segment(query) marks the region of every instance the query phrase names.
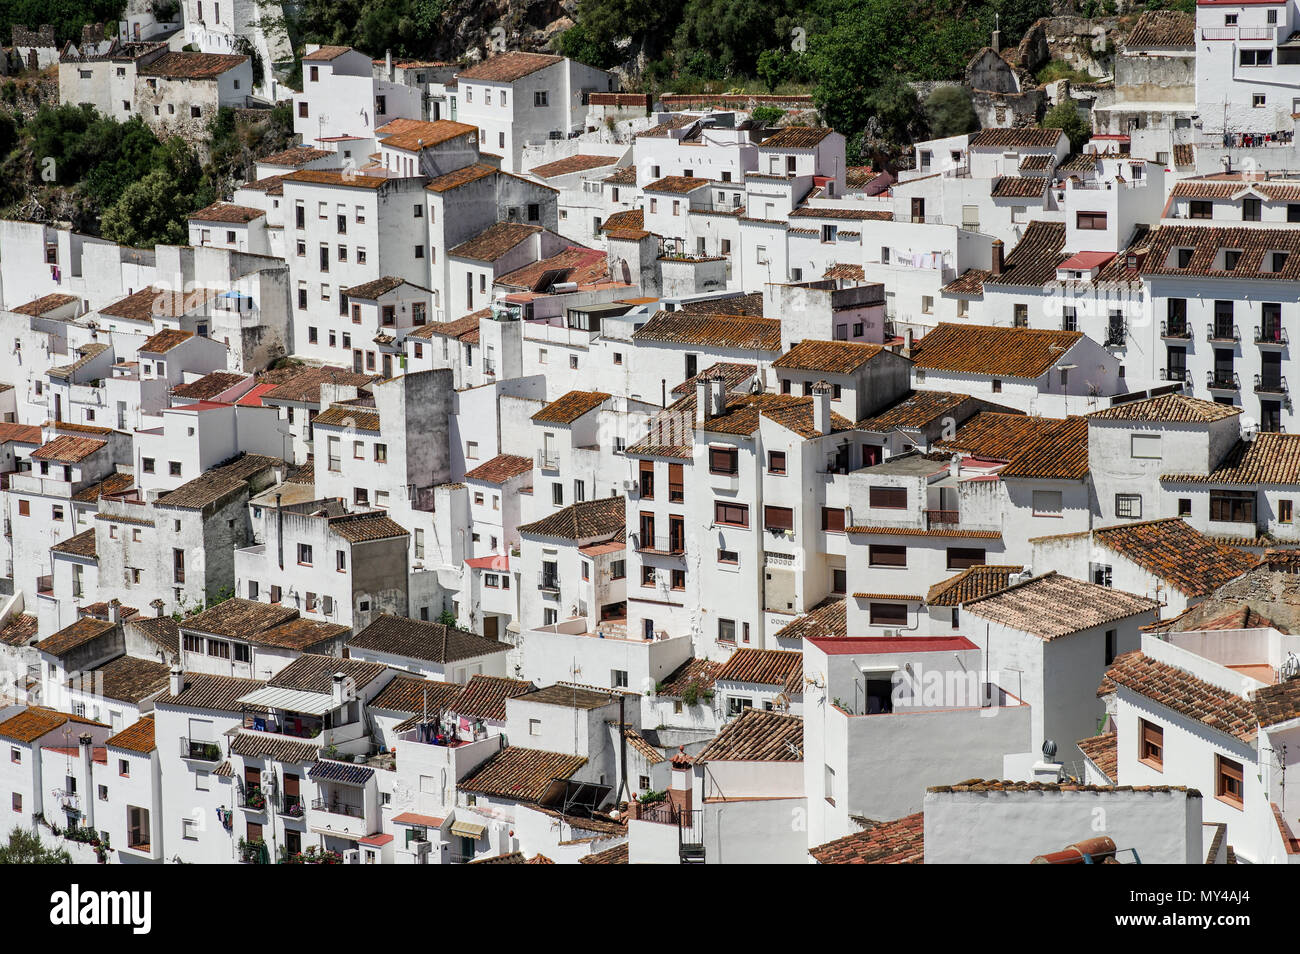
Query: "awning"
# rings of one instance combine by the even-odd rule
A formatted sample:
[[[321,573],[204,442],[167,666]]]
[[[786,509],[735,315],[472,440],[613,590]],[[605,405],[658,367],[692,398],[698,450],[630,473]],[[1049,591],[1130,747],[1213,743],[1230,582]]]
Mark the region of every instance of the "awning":
[[[482,836],[486,830],[485,826],[463,821],[454,821],[450,829],[451,834],[476,840]]]
[[[243,704],[271,709],[279,709],[320,716],[329,712],[335,708],[332,693],[319,693],[267,686],[241,697],[238,701]]]

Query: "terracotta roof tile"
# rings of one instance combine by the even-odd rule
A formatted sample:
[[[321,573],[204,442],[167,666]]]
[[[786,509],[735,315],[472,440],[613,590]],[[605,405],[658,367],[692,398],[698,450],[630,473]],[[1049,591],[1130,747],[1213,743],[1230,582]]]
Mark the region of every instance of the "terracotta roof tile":
[[[70,722],[79,725],[106,727],[101,723],[92,720],[42,707],[28,707],[18,712],[0,724],[0,738],[23,743],[30,744],[46,734]]]
[[[215,222],[231,224],[247,224],[259,218],[264,218],[266,213],[261,209],[224,202],[218,202],[192,213],[188,217],[190,221]]]
[[[968,145],[973,148],[1051,148],[1056,146],[1062,134],[1062,130],[1053,128],[1024,127],[1007,129],[994,128],[981,130],[972,137]]]
[[[313,426],[336,426],[377,433],[381,431],[380,415],[374,408],[343,403],[335,403],[326,408],[312,420]]]
[[[699,693],[711,688],[724,665],[722,662],[692,657],[663,679],[656,689],[656,695],[679,698],[692,686]]]
[[[549,403],[532,415],[531,420],[537,423],[560,424],[571,424],[586,414],[598,408],[612,396],[608,393],[591,391],[582,391],[574,390]]]
[[[1266,728],[1300,718],[1300,679],[1293,678],[1282,682],[1265,686],[1255,691],[1254,700],[1254,712],[1260,726]]]
[[[807,613],[797,617],[774,634],[779,639],[836,638],[847,637],[846,600],[842,597],[825,599]]]
[[[617,212],[611,215],[602,223],[601,231],[609,233],[614,232],[642,232],[644,228],[644,210],[639,208]]]
[[[238,732],[230,739],[229,754],[249,758],[266,759],[291,764],[315,763],[320,757],[320,746],[310,741],[299,741],[261,732]]]
[[[698,315],[680,311],[658,313],[632,335],[635,342],[651,341],[701,346],[778,352],[781,346],[780,319],[716,314]]]
[[[150,715],[139,719],[130,726],[118,733],[109,737],[105,742],[105,746],[122,749],[139,753],[150,753],[156,748],[155,739],[155,728],[154,717]]]
[[[579,864],[629,864],[629,846],[626,841],[611,848],[596,852],[579,859]]]
[[[808,218],[816,218],[863,221],[890,221],[894,218],[892,212],[875,209],[864,209],[829,207],[819,207],[806,206],[794,209],[788,216],[793,219]]]
[[[679,194],[684,194],[712,185],[712,180],[700,177],[668,176],[649,183],[642,188],[644,192]]]
[[[1090,471],[1087,420],[1081,417],[1071,417],[1057,423],[1055,427],[1045,429],[1033,444],[1017,455],[998,472],[1001,479],[1017,478],[1041,479],[1084,480]]]
[[[983,285],[992,273],[988,270],[970,268],[944,286],[941,291],[951,294],[978,296],[983,295]]]
[[[409,536],[410,532],[383,512],[347,514],[329,518],[329,527],[331,531],[352,543],[361,543]]]
[[[531,682],[495,676],[475,675],[460,689],[459,693],[446,704],[447,710],[463,717],[500,721],[506,718],[506,700],[530,692],[536,688]]]
[[[497,175],[499,171],[496,167],[481,163],[475,163],[431,179],[425,186],[426,190],[436,193],[442,193],[450,191],[480,180],[484,178]]]
[[[919,864],[924,862],[924,814],[920,812],[892,821],[877,823],[866,830],[849,835],[810,849],[810,853],[820,864]]]
[[[193,333],[175,329],[166,329],[153,334],[141,344],[137,351],[148,354],[165,354],[186,341],[194,337]]]
[[[532,458],[510,454],[500,454],[495,457],[465,473],[465,480],[481,481],[496,484],[502,484],[514,477],[531,472],[533,464]]]
[[[541,519],[517,527],[520,533],[560,538],[574,541],[594,538],[622,536],[625,527],[626,511],[625,497],[612,496],[572,504]]]
[[[759,144],[759,149],[801,149],[814,148],[835,131],[827,127],[786,126]]]
[[[1055,280],[1058,265],[1067,257],[1063,251],[1065,242],[1065,226],[1063,222],[1031,221],[1015,247],[1006,257],[1001,273],[997,275],[990,274],[983,279],[983,284],[1018,286],[1040,286]]]
[[[1068,351],[1083,337],[1081,332],[1073,331],[955,324],[941,322],[918,342],[912,359],[918,369],[1033,379],[1040,376],[1063,361]]]
[[[323,185],[328,185],[379,190],[385,187],[389,180],[385,177],[365,175],[360,172],[317,169],[300,169],[284,176],[284,182]]]
[[[1054,571],[1020,583],[1010,585],[989,595],[968,600],[963,606],[966,612],[1048,640],[1152,611],[1158,612],[1160,603],[1141,596],[1060,575]]]
[[[577,172],[583,172],[612,165],[618,161],[618,157],[577,153],[573,155],[537,166],[529,170],[529,174],[542,178],[552,178]]]
[[[447,663],[506,652],[509,648],[507,644],[452,626],[386,614],[382,614],[371,624],[349,639],[347,645],[354,650],[367,650],[430,662]]]
[[[539,226],[516,222],[497,222],[476,236],[449,250],[447,255],[484,262],[493,262],[532,236],[543,231]]]
[[[139,75],[183,79],[213,79],[249,61],[249,57],[244,55],[221,54],[179,51],[165,53],[147,65],[139,67],[137,71]]]
[[[1198,678],[1183,670],[1151,658],[1138,650],[1119,655],[1107,671],[1099,694],[1110,691],[1115,686],[1121,686],[1207,726],[1245,741],[1250,741],[1257,735],[1257,721],[1254,708],[1246,699]]]
[[[432,148],[457,138],[469,137],[476,143],[478,130],[476,126],[449,120],[436,120],[431,122],[419,121],[410,121],[394,132],[386,134],[384,127],[377,131],[382,146],[408,151],[415,151]]]
[[[563,62],[563,58],[555,55],[531,53],[519,51],[513,51],[490,57],[473,66],[461,71],[457,75],[459,80],[476,80],[488,82],[513,82],[541,69]]]
[[[335,152],[301,145],[296,145],[255,160],[260,164],[283,166],[297,168],[307,165],[312,162],[339,155]]]
[[[245,374],[223,371],[215,371],[188,383],[172,387],[171,396],[195,400],[209,400],[226,391],[247,378]]]
[[[715,297],[686,301],[681,304],[679,311],[687,314],[759,317],[763,317],[763,293],[755,292],[723,297]]]
[[[426,709],[432,716],[445,710],[448,702],[462,691],[463,687],[458,684],[413,677],[400,676],[392,680],[368,704],[373,708],[422,716]]]
[[[118,624],[88,616],[84,616],[68,626],[41,640],[35,647],[41,652],[59,657],[82,647],[96,639],[118,628]]]
[[[1152,10],[1142,14],[1124,42],[1124,48],[1128,51],[1155,49],[1195,49],[1195,18],[1187,13],[1173,10]]]
[[[41,316],[70,304],[74,304],[80,300],[75,296],[59,293],[51,293],[12,309],[14,313],[37,317]]]
[[[991,193],[993,198],[1042,198],[1046,190],[1048,180],[1043,176],[1017,177],[1004,176],[997,179]]]
[[[792,347],[773,362],[771,366],[775,368],[836,374],[848,374],[858,369],[885,350],[879,345],[854,342],[805,339]]]
[[[694,760],[698,763],[717,761],[801,762],[803,758],[803,721],[802,717],[752,708],[748,708],[738,717],[726,725]]]
[[[1255,280],[1278,280],[1295,282],[1300,279],[1300,230],[1244,227],[1224,228],[1205,226],[1164,226],[1152,231],[1149,249],[1141,263],[1141,275],[1196,277],[1231,277]],[[1241,251],[1233,269],[1219,267],[1220,251],[1227,249]],[[1192,249],[1190,261],[1186,267],[1179,267],[1174,254],[1177,249]],[[1280,270],[1274,271],[1272,257],[1273,252],[1286,253]]]
[[[335,673],[341,673],[359,688],[364,688],[385,674],[388,668],[386,664],[320,654],[304,653],[296,658],[267,682],[267,686],[328,695],[332,690]]]
[[[1162,474],[1162,481],[1254,486],[1259,484],[1286,485],[1300,484],[1300,435],[1279,433],[1257,433],[1251,441],[1238,441],[1219,464],[1207,474]]]
[[[1188,596],[1202,596],[1210,593],[1219,586],[1249,570],[1257,561],[1251,555],[1240,550],[1210,541],[1180,518],[1175,517],[1137,523],[1128,523],[1093,531],[1093,542],[1120,554]]]
[[[520,802],[536,802],[542,797],[553,779],[568,779],[588,761],[585,757],[512,746],[508,746],[457,783],[458,791],[508,798]]]
[[[45,460],[61,463],[79,463],[108,445],[106,441],[90,438],[63,435],[54,438],[31,452],[30,459]]]
[[[274,468],[285,464],[280,459],[253,454],[244,454],[233,461],[210,470],[170,492],[165,493],[155,501],[155,506],[199,510],[216,503],[231,494],[248,490],[251,483]]]
[[[0,422],[0,444],[11,443],[9,442],[32,444],[38,445],[42,443],[42,428],[38,425],[27,425],[12,423]]]
[[[15,613],[9,617],[0,630],[0,644],[13,647],[24,647],[34,642],[38,632],[39,621],[37,616],[28,614]]]
[[[1107,420],[1176,423],[1211,423],[1241,414],[1243,408],[1195,398],[1176,391],[1141,400],[1121,403],[1086,415],[1091,420]]]
[[[321,399],[320,388],[322,384],[336,384],[362,388],[375,380],[374,376],[355,372],[347,369],[329,366],[297,369],[283,381],[279,381],[274,388],[263,395],[263,401],[290,401],[319,404]]]
[[[757,365],[740,363],[717,362],[697,374],[674,387],[671,392],[676,397],[695,393],[697,381],[711,377],[715,372],[723,375],[725,391],[736,391],[753,379],[757,371]]]
[[[998,592],[1008,586],[1012,575],[1021,571],[1021,566],[1005,565],[981,565],[971,567],[930,587],[925,599],[926,605],[956,607],[965,602]]]
[[[92,559],[96,559],[95,530],[94,527],[59,542],[50,547],[51,552]]]
[[[328,61],[335,59],[344,54],[352,51],[352,47],[339,45],[322,45],[312,52],[304,54],[302,59],[306,61],[313,61],[317,62]]]
[[[207,634],[226,637],[248,638],[297,618],[297,610],[278,604],[263,603],[239,598],[230,598],[182,621],[180,626],[185,629]]]
[[[803,690],[802,653],[783,650],[767,650],[741,647],[733,652],[721,671],[717,673],[715,680],[780,686],[785,692],[802,694]]]

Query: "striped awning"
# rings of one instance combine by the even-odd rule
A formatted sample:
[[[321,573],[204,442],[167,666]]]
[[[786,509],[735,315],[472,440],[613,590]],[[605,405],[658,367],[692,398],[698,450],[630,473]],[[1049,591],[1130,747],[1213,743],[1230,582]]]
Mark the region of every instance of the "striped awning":
[[[450,830],[453,835],[470,838],[476,840],[481,837],[485,831],[485,826],[464,821],[457,820],[453,822]]]

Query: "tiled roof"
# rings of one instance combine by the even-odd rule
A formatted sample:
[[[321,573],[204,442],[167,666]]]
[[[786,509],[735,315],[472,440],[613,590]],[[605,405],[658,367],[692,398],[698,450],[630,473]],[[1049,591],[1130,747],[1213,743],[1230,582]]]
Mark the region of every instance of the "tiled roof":
[[[561,252],[548,258],[534,262],[496,278],[496,284],[503,286],[538,292],[546,291],[563,282],[571,282],[582,285],[605,281],[610,278],[607,255],[604,251],[577,246],[569,246]]]
[[[884,351],[880,345],[854,342],[806,339],[793,346],[772,363],[772,367],[777,368],[825,373],[846,374],[853,372]]]
[[[456,784],[460,791],[508,798],[523,802],[534,802],[543,797],[552,779],[567,779],[587,762],[585,757],[512,746],[508,746]]]
[[[1210,423],[1238,415],[1242,412],[1243,408],[1195,398],[1176,391],[1141,400],[1121,403],[1086,415],[1089,419],[1173,423]]]
[[[626,841],[611,848],[596,852],[579,859],[579,864],[628,864],[629,852],[629,846]]]
[[[537,166],[529,170],[529,174],[542,178],[552,178],[577,172],[587,171],[612,165],[618,161],[617,156],[608,156],[577,153],[573,155]]]
[[[477,137],[477,127],[449,120],[429,121],[409,121],[396,131],[385,135],[382,129],[378,131],[383,146],[407,151],[418,151],[436,146],[460,137]]]
[[[797,149],[814,148],[835,131],[827,127],[788,126],[781,129],[773,135],[762,141],[759,145],[759,149]]]
[[[152,321],[159,316],[177,318],[200,310],[211,300],[222,294],[222,289],[202,287],[184,293],[159,287],[146,287],[126,297],[103,307],[98,310],[101,315],[137,321]]]
[[[506,718],[506,700],[531,691],[536,687],[529,681],[475,674],[446,706],[448,710],[462,717],[500,721]]]
[[[667,758],[662,750],[650,743],[640,731],[625,726],[624,735],[629,748],[645,759],[648,764],[655,765],[666,762]]]
[[[331,694],[335,674],[342,673],[347,681],[359,688],[364,688],[382,676],[388,670],[385,664],[304,652],[267,682],[267,686],[321,694]]]
[[[349,299],[375,300],[382,295],[399,287],[405,283],[404,279],[394,276],[383,276],[365,283],[341,290]]]
[[[412,331],[407,337],[412,337],[430,339],[435,336],[439,336],[469,341],[478,339],[480,319],[490,316],[490,309],[485,308],[453,320],[441,322],[431,322]]]
[[[813,424],[814,398],[809,396],[763,393],[728,395],[724,413],[710,418],[696,428],[706,432],[748,436],[756,432],[764,418],[779,424],[804,439],[813,439],[822,435]],[[853,423],[832,410],[831,417],[831,434],[853,429]],[[692,394],[681,401],[683,413],[688,404],[693,415],[695,398]]]
[[[717,362],[674,387],[670,392],[676,397],[694,393],[698,380],[707,379],[715,373],[723,375],[725,391],[734,391],[742,384],[752,379],[756,374],[757,366],[752,364],[723,362]]]
[[[1188,143],[1184,144],[1175,144],[1173,148],[1173,158],[1175,167],[1181,169],[1191,168],[1195,166],[1195,145]]]
[[[800,762],[803,758],[803,721],[801,717],[752,708],[747,708],[737,718],[725,726],[695,759],[697,763],[716,761]]]
[[[347,641],[352,650],[363,649],[431,662],[450,663],[465,659],[506,652],[509,646],[496,640],[440,623],[411,619],[382,613],[373,623]]]
[[[156,748],[155,739],[155,725],[153,715],[140,718],[132,725],[109,737],[105,742],[105,747],[112,747],[140,753],[150,753]]]
[[[892,821],[878,823],[866,830],[849,835],[810,849],[810,853],[820,864],[919,864],[924,862],[924,814],[920,812]]]
[[[62,380],[70,379],[74,373],[85,366],[94,358],[108,349],[109,345],[103,342],[89,342],[75,349],[78,357],[69,364],[47,368],[46,375],[49,377]],[[154,300],[151,294],[150,301]]]
[[[995,128],[982,130],[974,135],[969,142],[970,148],[1050,148],[1056,146],[1062,134],[1062,130],[1053,128],[1024,127],[1008,129]]]
[[[1255,711],[1247,700],[1198,678],[1183,670],[1151,658],[1137,650],[1119,655],[1106,673],[1099,694],[1113,691],[1113,686],[1121,686],[1207,726],[1245,741],[1251,741],[1258,731]]]
[[[997,275],[990,274],[983,279],[983,284],[1022,286],[1040,286],[1055,280],[1057,267],[1066,256],[1063,251],[1065,240],[1065,226],[1063,222],[1031,221],[1015,247],[1006,257],[1001,273]]]
[[[1001,531],[991,530],[968,530],[930,529],[890,526],[873,526],[855,525],[844,529],[847,533],[871,535],[894,535],[976,539],[1002,539]]]
[[[1021,566],[1005,565],[978,565],[966,569],[957,574],[930,587],[925,600],[927,606],[945,606],[954,607],[966,602],[1000,591],[1009,585],[1011,575],[1021,571]]]
[[[303,55],[302,59],[306,61],[330,61],[344,54],[352,51],[352,47],[339,45],[322,45],[315,50]]]
[[[1027,171],[1040,172],[1045,171],[1051,168],[1054,162],[1054,156],[1047,154],[1032,154],[1022,157],[1019,167],[1019,171]]]
[[[658,313],[632,335],[634,341],[653,341],[703,346],[778,352],[781,346],[780,319],[717,314],[697,315],[682,311]]]
[[[139,346],[139,352],[149,354],[165,354],[184,342],[194,337],[193,333],[175,329],[164,329],[151,336]]]
[[[70,722],[79,725],[106,727],[101,723],[92,720],[42,707],[28,707],[18,712],[0,724],[0,738],[23,743],[32,743],[44,735]]]
[[[51,293],[20,306],[11,309],[14,313],[37,317],[41,316],[70,304],[76,303],[79,299],[75,296],[59,293]]]
[[[802,656],[800,652],[781,650],[769,650],[741,647],[733,652],[722,669],[716,676],[716,681],[727,681],[779,686],[787,693],[803,693],[803,673]]]
[[[1150,49],[1195,49],[1195,18],[1187,13],[1173,10],[1151,10],[1142,14],[1124,42],[1124,50],[1131,51]]]
[[[381,430],[379,413],[372,407],[342,403],[336,403],[329,406],[312,420],[312,425],[329,426],[336,426],[377,433]]]
[[[248,375],[224,371],[214,371],[194,381],[173,387],[171,392],[173,397],[178,397],[196,400],[208,400],[229,389],[245,379]]]
[[[427,707],[428,713],[438,713],[445,709],[449,700],[459,694],[463,687],[459,684],[435,681],[416,677],[401,676],[393,679],[368,703],[372,708],[411,714],[422,714]]]
[[[618,697],[616,691],[579,685],[574,683],[558,683],[545,687],[531,690],[519,697],[520,701],[524,701],[573,709],[592,710],[608,705]]]
[[[263,395],[263,401],[292,401],[319,404],[321,399],[320,388],[322,384],[335,384],[360,388],[372,382],[374,377],[342,368],[325,366],[327,367],[307,367],[296,369],[284,380],[278,382],[275,387]]]
[[[579,418],[602,405],[611,395],[603,392],[574,390],[547,404],[531,416],[531,420],[538,423],[571,424]]]
[[[648,128],[637,134],[637,138],[658,138],[669,137],[671,131],[691,126],[699,122],[700,117],[688,115],[674,115],[664,122]]]
[[[970,268],[944,286],[941,290],[946,293],[962,295],[978,296],[983,294],[983,285],[992,273],[988,270]]]
[[[410,536],[409,531],[382,512],[347,514],[329,518],[329,527],[332,532],[352,543],[361,543]]]
[[[1118,768],[1117,735],[1112,733],[1080,740],[1076,743],[1085,756],[1113,783],[1118,779]]]
[[[554,55],[512,51],[487,58],[481,62],[457,74],[459,80],[478,80],[488,82],[513,82],[536,71],[563,61],[562,57]]]
[[[42,441],[42,431],[40,425],[25,425],[13,423],[0,422],[0,444],[11,443],[23,443],[39,445]]]
[[[247,224],[259,218],[265,217],[266,213],[261,209],[224,202],[218,202],[190,214],[188,218],[193,221],[226,223],[231,224]]]
[[[613,185],[635,185],[637,172],[635,164],[631,166],[622,167],[615,170],[601,181]]]
[[[465,479],[500,484],[518,475],[531,472],[533,462],[531,458],[512,454],[500,454],[495,457],[465,473]]]
[[[1300,435],[1280,433],[1263,432],[1255,434],[1251,441],[1238,441],[1219,464],[1207,474],[1166,474],[1160,479],[1168,481],[1252,486],[1257,484],[1288,485],[1300,483]]]
[[[507,221],[495,223],[474,237],[456,246],[448,251],[447,255],[483,262],[493,262],[532,236],[543,231],[539,226]]]
[[[336,624],[304,618],[300,618],[242,637],[260,645],[302,652],[315,648],[325,648],[322,644],[335,641],[350,631],[350,627],[342,624]]]
[[[136,616],[128,621],[127,626],[129,630],[140,633],[163,649],[173,654],[179,653],[179,628],[176,620],[169,616],[143,617]]]
[[[542,536],[556,537],[573,541],[599,537],[608,537],[623,533],[625,525],[625,498],[621,496],[612,496],[572,504],[541,519],[518,527],[519,532]]]
[[[273,467],[284,466],[283,460],[254,454],[245,454],[231,462],[212,469],[158,498],[154,506],[199,510],[216,503],[232,493],[246,490],[250,482]]]
[[[694,686],[697,692],[707,689],[713,685],[724,664],[718,661],[692,657],[663,679],[656,689],[656,695],[680,698],[689,686]]]
[[[1159,609],[1159,603],[1148,598],[1064,576],[1053,571],[1020,583],[1011,585],[997,592],[967,601],[963,607],[966,612],[1048,640]]]
[[[369,782],[375,773],[374,769],[365,766],[328,760],[322,760],[315,763],[308,771],[308,776],[314,781],[330,781],[361,786]]]
[[[1256,558],[1240,550],[1210,541],[1180,518],[1174,517],[1144,522],[1123,524],[1093,531],[1094,542],[1113,550],[1169,584],[1186,596],[1202,596],[1251,569]]]
[[[1038,417],[1016,412],[981,411],[963,424],[952,438],[944,440],[936,446],[937,450],[968,453],[984,459],[1010,461],[1034,448],[1064,423],[1063,419]]]
[[[1226,228],[1203,226],[1163,226],[1152,231],[1149,250],[1142,262],[1141,275],[1196,277],[1233,277],[1252,280],[1281,280],[1293,282],[1300,279],[1300,230],[1244,227]],[[1223,249],[1237,250],[1241,253],[1233,269],[1216,267]],[[1172,257],[1175,249],[1192,249],[1189,265],[1180,268]],[[1271,255],[1275,252],[1287,253],[1279,271],[1273,271]]]
[[[710,315],[763,317],[763,294],[759,292],[700,299],[683,302],[678,310],[683,313],[694,315]]]
[[[167,689],[170,669],[166,663],[127,655],[123,655],[84,674],[94,681],[97,692],[109,699],[137,704]],[[79,678],[68,682],[73,687],[83,684]]]
[[[1041,432],[1038,440],[1008,463],[998,474],[1002,478],[1084,480],[1089,472],[1088,432],[1087,421],[1082,417],[1070,417]]]
[[[644,209],[636,208],[613,213],[601,226],[601,231],[608,233],[629,233],[644,234]]]
[[[825,599],[807,613],[797,617],[775,633],[777,639],[840,638],[847,637],[846,600],[842,597]]]
[[[24,647],[32,643],[37,635],[39,622],[37,615],[16,613],[11,615],[0,630],[0,644],[13,647]]]
[[[839,263],[834,263],[826,268],[822,277],[826,279],[855,281],[860,282],[865,281],[865,271],[862,265]]]
[[[183,620],[180,625],[185,629],[217,636],[247,638],[256,633],[276,627],[296,618],[299,613],[290,607],[278,604],[263,603],[236,597],[222,601],[200,613]]]
[[[385,187],[389,181],[386,177],[372,176],[357,172],[342,172],[334,170],[314,169],[300,169],[284,176],[284,182],[340,186],[352,188],[362,188],[376,191]]]
[[[315,763],[320,757],[320,746],[307,741],[298,741],[262,732],[239,732],[231,738],[229,754],[250,758],[267,759],[292,764]]]
[[[118,624],[90,617],[81,617],[75,622],[40,641],[36,646],[39,651],[58,657],[77,649],[97,638],[116,629]]]
[[[1265,686],[1255,691],[1254,709],[1259,725],[1265,728],[1295,719],[1300,718],[1300,679],[1292,678],[1282,682]]]
[[[710,179],[698,177],[672,176],[666,176],[648,184],[643,187],[644,192],[684,194],[712,185]]]
[[[138,75],[186,79],[212,79],[249,61],[249,57],[244,55],[191,52],[167,52],[147,65],[138,67]]]
[[[450,191],[499,173],[497,168],[486,164],[475,163],[431,179],[425,186],[426,190],[436,193],[442,193]]]
[[[96,559],[95,532],[93,527],[89,529],[57,543],[50,547],[51,552],[61,553],[79,557]]]
[[[1082,332],[1053,329],[1038,329],[957,324],[941,322],[918,342],[913,355],[914,366],[920,369],[1033,379],[1040,376],[1061,362],[1070,348],[1083,337]]]
[[[59,463],[79,463],[107,445],[106,441],[90,438],[61,435],[33,450],[29,456],[33,459],[53,461]]]
[[[1045,192],[1048,180],[1043,176],[1023,177],[1004,176],[997,179],[991,193],[993,198],[1042,198]]]
[[[943,419],[964,420],[966,416],[960,413],[962,406],[970,402],[976,407],[986,407],[986,403],[978,400],[967,394],[936,391],[914,391],[906,393],[898,402],[855,424],[855,429],[877,433],[887,433],[898,428],[922,429]]]
[[[302,145],[296,145],[255,160],[260,164],[294,167],[301,167],[315,161],[333,156],[337,158],[337,153],[330,151]]]
[[[789,218],[819,218],[864,221],[890,221],[894,217],[892,212],[875,209],[867,209],[805,206],[795,209],[789,213]]]
[[[186,672],[181,693],[173,696],[169,693],[158,698],[155,704],[182,707],[199,708],[230,712],[241,712],[242,707],[238,700],[243,696],[266,685],[262,680]]]

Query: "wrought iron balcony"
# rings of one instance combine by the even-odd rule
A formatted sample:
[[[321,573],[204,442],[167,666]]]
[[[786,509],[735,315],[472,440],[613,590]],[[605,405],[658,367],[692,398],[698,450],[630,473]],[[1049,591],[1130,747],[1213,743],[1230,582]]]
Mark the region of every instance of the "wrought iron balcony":
[[[1229,390],[1233,391],[1240,390],[1239,376],[1235,372],[1226,370],[1209,370],[1207,374],[1207,388],[1213,390]]]
[[[1207,324],[1206,336],[1208,341],[1227,342],[1240,342],[1240,333],[1238,327],[1234,324],[1216,321]]]

